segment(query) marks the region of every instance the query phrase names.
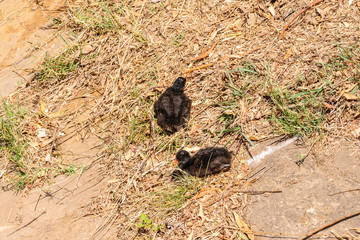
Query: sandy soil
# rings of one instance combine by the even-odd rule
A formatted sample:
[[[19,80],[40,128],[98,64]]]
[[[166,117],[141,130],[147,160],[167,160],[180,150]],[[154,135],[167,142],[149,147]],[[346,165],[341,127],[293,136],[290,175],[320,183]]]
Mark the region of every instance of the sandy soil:
[[[63,161],[78,164],[85,164],[90,167],[84,171],[71,176],[61,175],[52,180],[50,184],[40,189],[35,189],[29,193],[24,194],[6,190],[6,183],[0,183],[4,189],[0,190],[0,216],[0,239],[87,239],[93,234],[101,219],[87,214],[87,207],[91,207],[91,199],[99,195],[101,190],[106,186],[106,178],[99,173],[99,165],[91,166],[97,151],[91,148],[97,143],[88,138],[84,141],[74,138],[62,145],[62,149],[66,152]],[[59,32],[51,27],[52,19],[62,11],[65,0],[40,1],[38,5],[33,1],[22,0],[18,1],[5,0],[0,2],[0,60],[0,96],[6,96],[16,87],[17,83],[26,81],[32,77],[33,68],[42,61],[45,54],[51,54],[61,51],[65,45],[59,36]],[[28,226],[14,233],[20,227],[25,225],[30,222]]]
[[[82,141],[74,138],[65,143],[62,148],[66,153],[64,161],[88,166],[86,170],[77,172],[69,177],[65,175],[61,175],[55,178],[50,184],[39,189],[34,189],[29,193],[23,195],[12,191],[1,191],[0,206],[0,214],[5,217],[0,219],[0,239],[17,239],[21,238],[30,239],[90,239],[96,232],[97,228],[101,222],[101,218],[89,212],[93,211],[92,200],[102,194],[101,190],[105,189],[107,182],[106,176],[104,176],[100,173],[99,164],[92,164],[96,155],[96,140],[93,136]],[[23,226],[26,226],[18,231],[14,232]]]
[[[253,191],[273,191],[280,190],[282,193],[273,193],[261,194],[252,196],[247,218],[251,224],[253,231],[265,234],[259,234],[258,239],[278,238],[293,239],[297,239],[301,236],[340,218],[359,211],[360,193],[359,185],[360,181],[359,171],[360,167],[359,154],[359,144],[346,142],[334,144],[328,148],[323,148],[321,154],[310,154],[299,167],[295,162],[299,160],[301,155],[305,156],[311,147],[311,142],[306,143],[298,141],[274,153],[263,160],[260,169],[264,167],[261,178],[249,187]],[[315,236],[331,235],[330,231],[341,236],[360,237],[359,233],[354,230],[359,230],[360,222],[360,215],[334,226]],[[262,146],[271,146],[274,141],[268,141]],[[258,149],[264,148],[260,145]]]
[[[60,0],[40,1],[37,5],[35,1],[21,0],[17,1],[5,0],[0,2],[0,87],[0,96],[6,96],[12,91],[19,82],[23,82],[31,77],[32,68],[41,62],[43,57],[46,52],[55,52],[62,48],[64,44],[57,35],[57,31],[51,28],[53,18],[62,11],[65,0]]]

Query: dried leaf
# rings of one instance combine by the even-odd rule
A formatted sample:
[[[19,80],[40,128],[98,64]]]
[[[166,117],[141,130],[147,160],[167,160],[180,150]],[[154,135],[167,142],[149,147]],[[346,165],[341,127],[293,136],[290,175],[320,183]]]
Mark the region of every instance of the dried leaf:
[[[242,115],[246,115],[247,111],[247,106],[246,108],[245,100],[240,100],[239,105],[240,105],[241,113]]]
[[[193,197],[192,196],[192,200],[200,198],[208,194],[212,194],[221,192],[221,190],[217,188],[204,188],[200,190],[200,192]]]
[[[346,100],[359,100],[360,98],[352,94],[348,93],[343,93],[343,97],[344,96]]]
[[[47,111],[46,106],[44,102],[40,101],[39,115],[42,116],[47,116]]]
[[[247,226],[247,225],[234,210],[233,213],[234,214],[235,220],[237,224],[241,230],[245,230],[244,232],[248,237],[248,238],[252,240],[255,239],[253,231]]]
[[[193,124],[189,133],[191,135],[197,131],[199,128],[200,130],[200,125],[196,124],[194,124],[194,126]]]
[[[237,224],[240,229],[243,229],[242,221],[239,215],[234,211],[233,212],[234,216]]]
[[[82,50],[82,54],[85,55],[86,55],[92,52],[94,49],[91,45],[85,45]]]
[[[64,114],[67,110],[63,110],[56,112],[52,113],[48,113],[48,108],[47,110],[46,105],[45,103],[41,101],[40,103],[39,114],[41,116],[45,116],[51,118],[55,118],[63,116]]]
[[[205,51],[197,57],[192,59],[192,61],[196,61],[207,57],[210,55],[211,51],[213,51],[214,47],[215,47],[216,43],[213,43],[210,48]]]
[[[224,29],[226,27],[223,27],[218,29],[214,31],[213,31],[210,37],[209,42],[212,42],[215,38],[218,32]]]
[[[41,143],[40,142],[40,147],[44,147],[48,145],[54,141],[56,139],[51,138],[53,139],[50,139],[46,140]]]
[[[270,136],[264,135],[260,135],[248,134],[247,136],[250,140],[257,141],[268,138]]]
[[[323,104],[326,108],[330,109],[334,109],[335,107],[332,105],[325,102]]]
[[[284,55],[284,60],[288,59],[292,54],[292,50],[293,49],[289,48],[285,56]]]

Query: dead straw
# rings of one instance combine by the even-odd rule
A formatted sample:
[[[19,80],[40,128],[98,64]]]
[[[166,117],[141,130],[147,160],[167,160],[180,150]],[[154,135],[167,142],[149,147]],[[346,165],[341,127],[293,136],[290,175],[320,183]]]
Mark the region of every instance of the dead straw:
[[[305,8],[300,11],[288,22],[286,24],[283,28],[278,38],[279,40],[282,39],[285,33],[285,32],[287,29],[291,24],[291,23],[295,21],[297,17],[301,16],[300,15],[314,6],[324,1],[322,0],[317,0],[307,5]]]

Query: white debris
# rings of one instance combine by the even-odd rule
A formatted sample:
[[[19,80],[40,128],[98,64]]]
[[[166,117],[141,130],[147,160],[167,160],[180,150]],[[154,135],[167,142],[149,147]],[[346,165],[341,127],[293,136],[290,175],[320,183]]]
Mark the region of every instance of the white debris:
[[[39,138],[43,138],[47,136],[46,131],[44,128],[41,128],[37,129],[37,137]]]
[[[311,209],[307,209],[306,212],[309,213],[314,213],[314,208],[309,208]]]
[[[287,146],[295,141],[300,137],[298,136],[296,136],[292,138],[287,140],[286,141],[274,146],[269,146],[263,151],[259,154],[247,160],[247,164],[249,165],[253,164],[257,164],[261,162],[262,159],[276,151],[281,149]]]

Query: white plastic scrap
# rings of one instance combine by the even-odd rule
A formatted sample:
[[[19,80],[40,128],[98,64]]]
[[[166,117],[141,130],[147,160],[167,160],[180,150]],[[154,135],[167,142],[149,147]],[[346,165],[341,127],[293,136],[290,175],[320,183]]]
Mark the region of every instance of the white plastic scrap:
[[[273,146],[269,146],[263,151],[259,154],[247,160],[247,165],[256,164],[260,163],[262,159],[276,151],[281,149],[287,146],[297,140],[300,136],[296,136],[292,138],[285,141],[280,144]]]

